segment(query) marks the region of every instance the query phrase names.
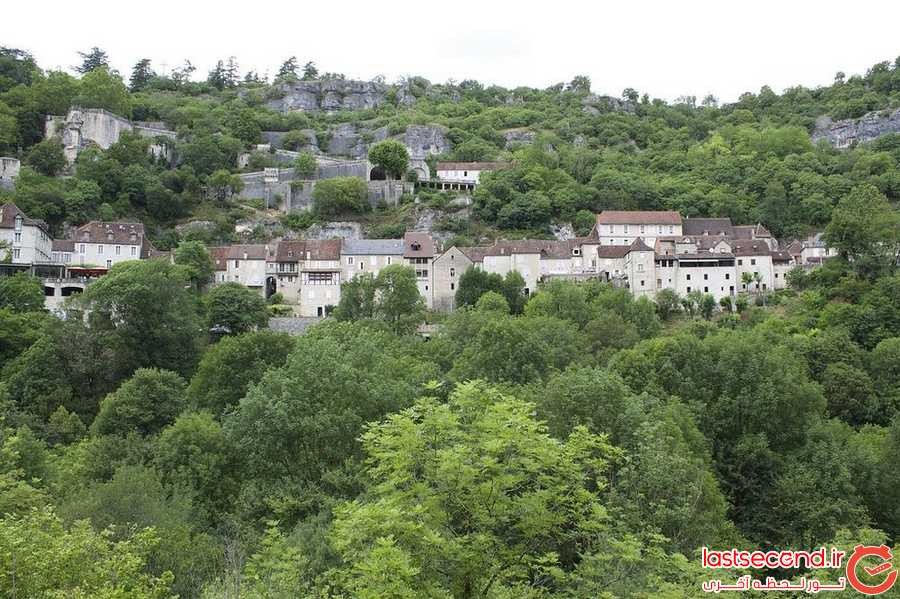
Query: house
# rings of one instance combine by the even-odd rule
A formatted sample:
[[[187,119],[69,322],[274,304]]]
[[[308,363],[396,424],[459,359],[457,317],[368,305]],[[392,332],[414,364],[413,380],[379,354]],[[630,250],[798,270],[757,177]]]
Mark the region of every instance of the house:
[[[275,248],[274,255],[268,263],[267,291],[273,293],[281,293],[287,303],[299,305],[300,316],[313,317],[324,317],[340,302],[342,240],[338,239],[328,240],[292,240],[279,242]]]
[[[403,237],[404,250],[403,257],[407,265],[414,269],[416,276],[417,287],[421,296],[425,299],[427,309],[431,309],[433,305],[432,263],[434,259],[434,244],[430,234],[423,232],[407,232]]]
[[[213,258],[215,274],[215,283],[237,282],[266,296],[267,264],[271,251],[269,245],[257,244],[245,244],[210,248],[210,253]],[[225,271],[221,270],[223,261]]]
[[[376,276],[383,267],[393,264],[403,264],[405,249],[403,239],[347,239],[342,242],[341,255],[342,280],[348,281],[358,274],[369,273]]]
[[[442,183],[461,183],[475,185],[479,184],[481,173],[486,172],[510,168],[511,163],[505,162],[438,162],[435,169],[437,177]]]
[[[733,245],[736,259],[736,271],[741,291],[753,293],[764,292],[774,288],[775,274],[772,257],[772,251],[766,241],[762,239],[756,240],[736,240]],[[755,280],[748,284],[743,281],[745,272]]]
[[[54,239],[51,246],[52,250],[52,262],[59,264],[70,264],[75,254],[75,241],[71,239],[66,239],[60,240]]]
[[[118,263],[130,260],[147,259],[154,248],[146,237],[143,224],[132,222],[114,222],[92,221],[75,229],[71,239],[74,243],[71,259],[67,264],[85,267],[92,266],[107,269]]]
[[[652,247],[655,243],[657,237],[666,236],[679,236],[683,234],[682,225],[682,219],[679,213],[674,211],[615,211],[607,210],[602,212],[597,216],[596,231],[601,245],[630,245],[636,238],[641,237],[648,246]]]
[[[464,272],[473,266],[476,262],[480,263],[482,256],[480,249],[452,246],[433,259],[432,266],[432,309],[439,311],[449,312],[456,308],[455,297],[460,278]]]
[[[9,260],[15,264],[25,264],[48,263],[52,262],[52,241],[48,225],[43,221],[30,218],[13,203],[0,204],[0,242],[4,242],[6,249],[0,251],[0,258],[5,254],[9,254]]]

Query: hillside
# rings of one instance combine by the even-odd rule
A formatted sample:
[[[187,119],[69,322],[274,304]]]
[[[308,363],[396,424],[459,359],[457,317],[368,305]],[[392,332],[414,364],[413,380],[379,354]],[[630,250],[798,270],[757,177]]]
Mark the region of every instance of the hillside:
[[[0,154],[20,158],[25,166],[15,191],[2,192],[29,214],[47,221],[56,230],[94,218],[135,218],[147,223],[159,248],[173,247],[181,236],[174,227],[196,218],[215,222],[201,234],[207,243],[235,240],[234,222],[260,216],[230,200],[230,181],[221,171],[237,172],[238,158],[257,144],[327,156],[364,158],[371,143],[394,136],[433,167],[436,160],[510,160],[516,168],[489,176],[477,190],[471,215],[437,217],[435,228],[472,242],[498,237],[548,236],[553,225],[573,222],[582,233],[593,213],[606,209],[672,209],[688,216],[727,216],[740,223],[763,222],[777,237],[799,236],[826,224],[837,200],[856,184],[872,183],[894,203],[900,195],[896,165],[900,155],[896,109],[900,102],[900,66],[896,63],[877,63],[865,75],[837,76],[832,84],[814,89],[792,88],[779,95],[767,88],[743,95],[737,103],[719,106],[715,98],[682,98],[671,104],[627,88],[619,97],[596,95],[584,76],[543,90],[524,88],[506,89],[473,81],[433,84],[419,77],[395,83],[348,81],[338,74],[299,73],[297,66],[286,62],[277,81],[269,85],[250,72],[243,78],[226,64],[201,81],[187,69],[175,70],[167,78],[154,74],[148,61],[138,63],[128,85],[105,69],[102,58],[79,78],[60,72],[42,71],[25,52],[5,48],[0,63]],[[126,137],[105,152],[83,151],[75,168],[65,172],[51,141],[43,140],[47,115],[66,115],[71,106],[103,108],[123,117],[174,132],[165,144],[167,160],[154,160],[143,148],[149,140]],[[394,231],[414,224],[407,211],[384,209],[379,216],[343,215],[344,219],[373,219]],[[273,154],[254,152],[243,172],[284,163]],[[422,192],[420,199],[441,211],[447,200]],[[296,229],[317,216],[287,222]],[[75,173],[64,180],[45,176],[64,172]],[[256,237],[279,233],[270,229]]]

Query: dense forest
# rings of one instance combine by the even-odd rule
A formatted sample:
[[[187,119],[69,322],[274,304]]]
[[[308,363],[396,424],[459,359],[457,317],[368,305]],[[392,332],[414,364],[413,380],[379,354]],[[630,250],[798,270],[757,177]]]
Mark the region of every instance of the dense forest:
[[[359,114],[274,113],[261,106],[269,85],[225,62],[200,83],[186,68],[161,78],[142,60],[127,86],[97,52],[86,53],[81,77],[39,70],[26,53],[5,49],[0,60],[0,151],[21,156],[27,165],[10,197],[31,216],[44,218],[56,229],[92,218],[140,217],[175,258],[119,263],[70,304],[64,321],[44,311],[42,284],[25,274],[0,279],[0,597],[116,598],[432,598],[703,597],[699,547],[784,548],[894,544],[900,533],[900,300],[899,135],[840,151],[808,140],[818,115],[851,116],[900,104],[900,64],[885,63],[821,89],[762,90],[721,108],[713,98],[669,104],[633,92],[596,114],[583,110],[590,85],[583,77],[547,90],[505,90],[468,82],[433,85],[419,79],[401,82],[417,96],[411,107],[393,103]],[[526,297],[520,278],[467,271],[460,283],[456,313],[427,316],[439,326],[429,341],[414,333],[425,315],[409,270],[397,265],[345,288],[335,316],[295,337],[266,330],[268,311],[263,298],[234,283],[207,288],[213,265],[201,239],[181,236],[172,226],[191,218],[213,218],[225,238],[246,209],[206,193],[214,176],[233,176],[236,155],[267,130],[317,129],[365,119],[399,130],[412,122],[446,125],[458,160],[513,158],[517,166],[488,178],[476,193],[473,231],[531,235],[602,208],[674,208],[690,215],[728,215],[742,222],[760,220],[782,236],[819,228],[840,255],[816,269],[792,271],[789,288],[719,312],[663,293],[654,302],[601,283],[554,282]],[[176,168],[152,160],[143,139],[127,137],[106,151],[84,151],[72,176],[63,176],[58,143],[40,139],[44,114],[62,114],[73,103],[166,123],[178,131]],[[535,142],[510,153],[498,132],[518,126],[536,131]],[[318,77],[288,61],[278,77]]]

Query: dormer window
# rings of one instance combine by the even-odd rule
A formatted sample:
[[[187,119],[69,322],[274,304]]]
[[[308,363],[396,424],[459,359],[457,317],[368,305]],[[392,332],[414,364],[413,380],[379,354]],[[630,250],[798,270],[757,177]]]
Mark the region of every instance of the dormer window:
[[[23,220],[20,214],[15,217],[15,224],[14,222],[15,230],[22,230]]]
[[[130,235],[130,240],[133,242],[137,241],[136,240],[136,233],[132,232]]]
[[[111,232],[107,232],[107,239],[108,241],[112,241],[113,239],[113,233]]]
[[[288,257],[293,257],[293,252],[292,250],[288,250]]]
[[[574,256],[579,256],[580,254],[580,249],[576,248],[573,248],[572,252]]]

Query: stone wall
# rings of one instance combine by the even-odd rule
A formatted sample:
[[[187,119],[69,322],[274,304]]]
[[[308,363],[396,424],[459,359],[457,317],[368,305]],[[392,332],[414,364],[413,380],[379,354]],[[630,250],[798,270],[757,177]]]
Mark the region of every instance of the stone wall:
[[[10,157],[0,157],[0,181],[11,181],[18,176],[20,169],[20,163],[19,159]]]
[[[892,112],[884,111],[869,113],[858,119],[852,119],[833,121],[827,116],[820,117],[816,122],[816,126],[811,135],[813,143],[823,138],[836,148],[846,148],[855,142],[859,143],[871,141],[882,135],[893,133],[900,133],[900,108]]]
[[[149,122],[133,123],[129,120],[103,109],[83,109],[74,106],[65,117],[50,115],[45,119],[45,138],[57,136],[61,138],[68,161],[72,163],[79,152],[89,145],[95,145],[103,149],[107,149],[118,141],[123,132],[132,131],[141,136],[154,139],[158,137],[176,139],[176,132],[165,129],[163,124],[158,122]],[[149,149],[154,156],[171,159],[170,147],[166,144],[153,143]]]

